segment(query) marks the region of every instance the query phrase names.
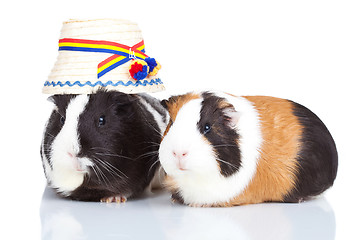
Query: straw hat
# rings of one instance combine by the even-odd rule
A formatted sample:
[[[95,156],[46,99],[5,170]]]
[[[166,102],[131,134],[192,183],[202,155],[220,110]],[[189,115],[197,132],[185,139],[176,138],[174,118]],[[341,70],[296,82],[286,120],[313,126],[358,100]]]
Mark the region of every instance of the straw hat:
[[[59,52],[57,60],[43,88],[43,93],[50,94],[86,94],[94,92],[99,88],[105,88],[109,90],[117,90],[126,93],[155,92],[160,91],[165,89],[161,80],[156,74],[161,67],[159,63],[145,54],[145,47],[141,32],[137,24],[125,20],[113,19],[98,19],[96,20],[70,20],[63,23],[59,43]]]

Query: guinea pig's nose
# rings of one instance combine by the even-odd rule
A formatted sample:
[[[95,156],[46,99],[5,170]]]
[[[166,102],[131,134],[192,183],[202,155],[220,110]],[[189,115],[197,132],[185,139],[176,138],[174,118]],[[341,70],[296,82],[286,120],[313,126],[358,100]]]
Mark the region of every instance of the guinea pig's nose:
[[[184,151],[181,152],[173,151],[173,156],[177,158],[182,158],[186,156],[187,156],[188,153]]]
[[[83,170],[81,165],[76,154],[75,154],[71,152],[67,152],[67,153],[70,158],[70,160],[75,170],[76,169],[77,171],[81,171]]]
[[[182,151],[173,151],[173,155],[175,158],[175,162],[178,169],[182,170],[186,170],[186,160],[185,158],[188,154],[188,152]]]

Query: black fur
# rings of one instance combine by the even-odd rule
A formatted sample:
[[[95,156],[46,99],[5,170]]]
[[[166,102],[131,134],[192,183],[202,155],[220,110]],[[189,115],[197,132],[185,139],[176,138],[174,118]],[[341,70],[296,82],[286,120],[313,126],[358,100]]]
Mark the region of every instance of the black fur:
[[[223,102],[226,100],[206,92],[202,94],[203,100],[200,115],[200,120],[197,125],[198,129],[211,144],[213,147],[217,156],[219,165],[223,176],[228,177],[237,172],[241,165],[241,157],[240,150],[238,145],[239,135],[229,124],[230,120],[228,116],[224,113]],[[211,128],[209,132],[205,131],[205,125],[209,125]],[[233,108],[232,104],[227,104],[226,108]]]
[[[95,94],[91,94],[84,111],[79,117],[78,131],[81,150],[77,157],[86,157],[92,160],[106,176],[105,178],[91,168],[89,169],[90,173],[85,177],[83,184],[72,192],[68,197],[72,199],[86,201],[98,201],[102,198],[118,195],[129,196],[133,197],[139,195],[151,181],[158,166],[158,148],[161,140],[160,129],[154,118],[139,101],[141,96],[137,95],[130,95],[113,91],[104,91],[100,90]],[[44,145],[48,153],[52,142],[47,135],[52,136],[56,136],[61,129],[60,114],[55,111],[51,115],[49,124],[46,130]],[[60,113],[64,114],[67,105],[69,101],[69,95],[60,95],[54,97]],[[105,124],[99,124],[99,117],[105,118]],[[105,165],[100,162],[106,162]],[[115,171],[108,171],[112,169]]]
[[[332,186],[337,174],[338,162],[338,157],[335,143],[329,131],[320,119],[308,109],[298,103],[292,102],[294,115],[298,117],[299,121],[303,127],[303,132],[301,140],[301,149],[297,157],[297,161],[299,165],[299,171],[297,175],[298,179],[297,180],[296,187],[284,200],[287,202],[298,202],[319,194],[323,192],[327,189]]]

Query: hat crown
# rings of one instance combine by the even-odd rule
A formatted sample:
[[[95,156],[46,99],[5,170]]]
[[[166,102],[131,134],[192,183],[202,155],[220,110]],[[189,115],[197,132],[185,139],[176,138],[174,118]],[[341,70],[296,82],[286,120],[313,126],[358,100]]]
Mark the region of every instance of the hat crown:
[[[107,19],[85,20],[80,20],[73,19],[64,22],[63,25],[60,36],[60,39],[67,38],[83,39],[94,40],[103,40],[115,42],[130,46],[134,45],[142,40],[143,40],[142,35],[140,29],[136,23],[127,20],[117,19]]]
[[[111,90],[115,90],[127,93],[154,92],[164,90],[163,82],[156,76],[148,75],[145,79],[137,80],[130,77],[129,68],[132,59],[139,57],[143,59],[148,56],[145,53],[143,38],[140,30],[137,24],[127,20],[115,19],[105,19],[83,20],[72,19],[64,22],[61,31],[59,45],[59,54],[56,62],[49,76],[48,81],[44,83],[43,93],[54,94],[85,94],[92,93],[99,88],[105,88]],[[100,70],[104,72],[99,73]]]

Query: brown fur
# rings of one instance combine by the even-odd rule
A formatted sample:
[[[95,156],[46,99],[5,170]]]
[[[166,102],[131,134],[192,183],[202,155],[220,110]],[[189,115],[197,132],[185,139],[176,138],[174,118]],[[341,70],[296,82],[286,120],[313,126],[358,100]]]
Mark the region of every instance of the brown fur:
[[[247,96],[245,98],[253,103],[255,108],[259,113],[261,124],[261,129],[263,137],[263,143],[260,150],[261,154],[258,164],[255,176],[244,191],[244,192],[227,203],[221,205],[226,206],[246,204],[257,203],[269,201],[283,201],[284,197],[293,189],[295,185],[298,166],[296,158],[300,145],[300,140],[302,131],[302,127],[299,123],[297,118],[292,114],[292,106],[290,102],[286,100],[272,97],[256,96]]]
[[[163,137],[166,136],[166,135],[171,127],[173,122],[175,121],[178,111],[188,102],[194,99],[198,99],[201,97],[197,94],[193,93],[188,93],[184,95],[172,96],[166,103],[167,107],[170,117],[170,121],[164,133]]]
[[[178,191],[179,189],[179,188],[176,182],[171,176],[167,175],[166,174],[164,181],[165,186],[170,192],[174,193]]]

